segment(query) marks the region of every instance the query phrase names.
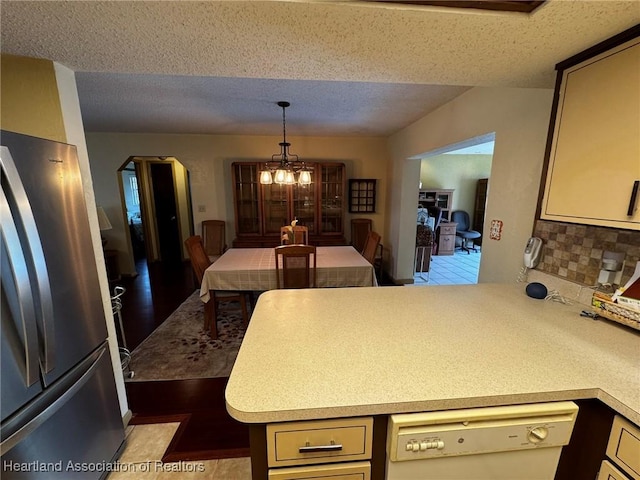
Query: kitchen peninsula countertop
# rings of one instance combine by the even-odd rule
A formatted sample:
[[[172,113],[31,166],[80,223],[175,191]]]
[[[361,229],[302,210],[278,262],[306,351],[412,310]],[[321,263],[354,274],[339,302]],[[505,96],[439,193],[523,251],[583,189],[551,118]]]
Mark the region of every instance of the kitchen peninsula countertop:
[[[261,294],[232,371],[226,390],[227,409],[234,418],[246,424],[415,412],[512,404],[597,398],[640,426],[640,335],[631,329],[603,319],[595,320],[578,315],[585,307],[576,302],[572,305],[529,298],[524,291],[525,285],[478,284],[465,286],[396,287],[293,290],[275,290]]]

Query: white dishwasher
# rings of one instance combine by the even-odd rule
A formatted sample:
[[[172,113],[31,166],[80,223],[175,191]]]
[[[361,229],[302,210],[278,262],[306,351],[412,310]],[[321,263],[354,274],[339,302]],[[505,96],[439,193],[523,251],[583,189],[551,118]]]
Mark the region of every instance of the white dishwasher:
[[[578,410],[573,402],[546,403],[392,415],[389,420],[387,444],[387,480],[553,480],[562,447],[569,442]]]

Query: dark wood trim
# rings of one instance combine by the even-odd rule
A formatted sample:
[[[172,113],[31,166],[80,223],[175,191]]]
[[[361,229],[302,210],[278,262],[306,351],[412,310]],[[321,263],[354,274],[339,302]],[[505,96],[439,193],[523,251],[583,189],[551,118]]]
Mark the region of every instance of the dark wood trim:
[[[620,45],[637,37],[640,36],[640,24],[638,24],[622,32],[576,54],[557,64],[555,69],[559,71],[559,75],[561,75],[563,71],[571,67],[596,56]]]
[[[181,423],[186,421],[190,418],[191,414],[178,414],[158,415],[154,415],[148,416],[136,414],[134,413],[128,425],[145,425],[163,423]]]
[[[252,479],[255,480],[263,480],[268,478],[267,442],[266,429],[266,425],[262,424],[253,424],[249,426]]]
[[[371,468],[371,480],[384,480],[386,477],[386,471],[387,455],[386,450],[388,421],[389,417],[388,415],[379,415],[374,417]]]
[[[578,414],[569,444],[563,447],[556,473],[555,480],[595,479],[599,470],[601,462],[605,459],[608,440],[615,414],[613,410],[597,399],[575,400],[579,408]]]
[[[125,385],[130,408],[135,413],[130,424],[137,425],[159,423],[179,422],[180,425],[163,456],[164,462],[187,461],[226,458],[246,457],[250,455],[248,426],[237,421],[228,414],[224,399],[224,391],[228,378],[220,378],[140,382],[127,382]]]
[[[542,208],[547,178],[549,171],[549,166],[552,146],[560,96],[560,89],[562,81],[563,72],[558,72],[556,78],[552,103],[551,113],[543,162],[541,180],[539,187],[538,199],[535,217],[535,221],[533,222],[531,235],[533,236],[533,232],[535,231],[536,223],[541,217]]]
[[[246,457],[250,455],[250,448],[244,448],[208,449],[202,449],[190,450],[186,452],[180,450],[180,445],[184,439],[182,437],[189,434],[189,423],[192,419],[192,415],[186,415],[187,418],[181,422],[178,428],[166,450],[161,460],[165,463],[184,461],[197,461],[208,460],[212,458],[220,459],[223,458],[233,458]]]
[[[455,8],[468,8],[486,10],[511,12],[530,13],[543,4],[546,0],[495,0],[491,1],[475,0],[470,1],[446,0],[368,0],[368,1],[380,3],[403,4],[423,6],[437,6]]]

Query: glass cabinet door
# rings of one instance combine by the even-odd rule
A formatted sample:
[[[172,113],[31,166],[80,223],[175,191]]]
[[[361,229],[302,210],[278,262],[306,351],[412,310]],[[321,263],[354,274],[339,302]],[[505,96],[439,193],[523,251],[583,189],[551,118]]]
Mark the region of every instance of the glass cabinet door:
[[[312,183],[308,185],[298,185],[260,184],[259,177],[264,165],[257,162],[234,162],[232,166],[234,202],[237,230],[233,246],[246,247],[260,247],[280,244],[280,227],[290,225],[294,218],[298,218],[298,224],[308,228],[311,242],[317,245],[338,245],[345,244],[344,233],[344,215],[347,198],[345,166],[341,163],[310,163],[306,166],[312,170]]]
[[[236,215],[238,234],[259,234],[259,193],[258,172],[256,164],[237,163],[233,165],[234,181],[234,192]]]
[[[262,185],[263,197],[263,209],[264,235],[275,234],[280,235],[280,228],[291,223],[289,208],[289,187],[286,185],[281,185],[275,183],[268,185]]]
[[[316,183],[312,172],[312,183],[309,185],[296,185],[292,186],[293,204],[293,216],[298,219],[298,225],[305,226],[309,229],[309,234],[315,234],[316,232],[315,218],[316,214],[315,187]]]
[[[332,164],[324,164],[320,166],[321,176],[321,208],[320,212],[321,220],[321,233],[343,233],[344,194],[345,185],[344,168],[342,164],[330,165]]]

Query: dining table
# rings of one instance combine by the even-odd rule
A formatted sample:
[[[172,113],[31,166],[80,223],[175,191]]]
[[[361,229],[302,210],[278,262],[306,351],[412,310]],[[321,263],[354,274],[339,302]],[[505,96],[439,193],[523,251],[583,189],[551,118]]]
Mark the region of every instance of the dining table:
[[[277,288],[275,253],[274,248],[233,248],[228,250],[205,270],[201,284],[200,297],[202,301],[206,303],[210,301],[212,291],[265,291]],[[353,246],[321,246],[316,248],[316,286],[325,288],[348,287],[367,287],[378,286],[374,268]]]

